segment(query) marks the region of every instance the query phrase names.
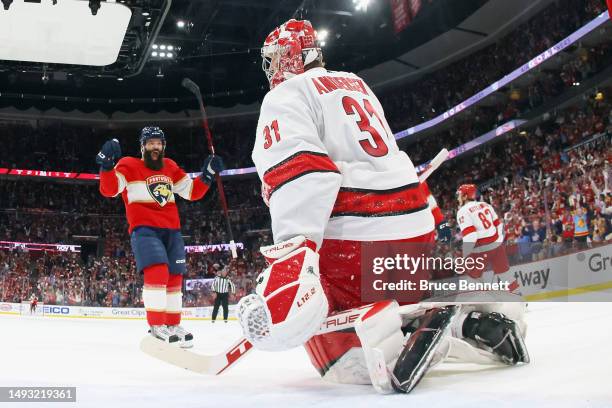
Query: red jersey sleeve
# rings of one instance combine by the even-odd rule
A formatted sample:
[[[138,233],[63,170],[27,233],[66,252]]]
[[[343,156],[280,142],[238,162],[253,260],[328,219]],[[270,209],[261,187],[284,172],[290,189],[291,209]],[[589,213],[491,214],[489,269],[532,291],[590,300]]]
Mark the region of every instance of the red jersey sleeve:
[[[125,175],[128,171],[125,158],[122,158],[117,164],[114,169],[108,171],[100,170],[100,182],[99,189],[101,194],[106,197],[114,197],[120,194],[127,186]]]
[[[192,201],[201,199],[209,189],[209,186],[198,177],[196,179],[192,179],[172,160],[168,159],[168,163],[172,168],[172,178],[174,186],[173,192],[185,199]]]

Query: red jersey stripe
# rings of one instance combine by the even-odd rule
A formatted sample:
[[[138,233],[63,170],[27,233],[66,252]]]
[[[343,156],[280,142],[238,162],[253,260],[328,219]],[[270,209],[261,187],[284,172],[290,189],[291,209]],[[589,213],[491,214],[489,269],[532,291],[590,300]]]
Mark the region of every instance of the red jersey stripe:
[[[399,188],[388,190],[373,190],[361,189],[341,188],[338,194],[332,213],[332,217],[345,216],[360,216],[364,217],[400,215],[420,211],[428,208],[427,200],[422,191],[418,183],[413,183]]]
[[[267,170],[263,178],[267,191],[268,197],[285,184],[307,174],[318,172],[329,172],[340,173],[338,169],[331,159],[325,153],[311,152],[298,152]]]

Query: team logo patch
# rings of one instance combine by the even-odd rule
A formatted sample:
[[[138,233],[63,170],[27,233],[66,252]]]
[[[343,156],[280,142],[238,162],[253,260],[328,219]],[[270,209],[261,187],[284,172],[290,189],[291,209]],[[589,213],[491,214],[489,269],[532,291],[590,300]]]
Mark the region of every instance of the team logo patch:
[[[172,188],[173,184],[171,178],[163,175],[157,175],[149,177],[145,180],[148,192],[157,203],[162,207],[166,205],[170,201],[173,196]]]

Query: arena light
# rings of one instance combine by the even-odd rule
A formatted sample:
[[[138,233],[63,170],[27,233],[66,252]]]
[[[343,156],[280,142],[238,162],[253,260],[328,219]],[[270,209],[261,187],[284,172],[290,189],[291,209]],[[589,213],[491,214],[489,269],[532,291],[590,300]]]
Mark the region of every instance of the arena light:
[[[178,20],[177,22],[177,26],[180,30],[181,29],[185,28],[186,24],[185,21],[181,20]]]
[[[317,39],[321,41],[325,41],[328,36],[329,33],[328,30],[323,29],[319,31],[317,31],[316,36],[317,34]]]
[[[362,11],[366,12],[368,7],[370,3],[370,0],[353,0],[353,2],[356,11]]]
[[[179,48],[172,45],[164,44],[153,44],[151,48],[155,51],[152,51],[150,56],[159,59],[172,59],[176,57],[176,52]],[[175,52],[169,52],[173,50]]]

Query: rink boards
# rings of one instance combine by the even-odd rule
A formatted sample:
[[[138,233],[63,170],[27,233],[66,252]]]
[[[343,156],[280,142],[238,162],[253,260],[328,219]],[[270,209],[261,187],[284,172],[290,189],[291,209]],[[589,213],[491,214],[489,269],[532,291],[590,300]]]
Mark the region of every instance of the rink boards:
[[[144,320],[146,317],[144,308],[112,307],[91,307],[79,306],[57,305],[49,305],[45,304],[43,307],[43,317],[74,318],[107,319],[130,320]],[[189,320],[210,320],[213,308],[211,305],[206,307],[189,307],[183,308],[182,315],[182,319]],[[0,314],[22,315],[20,303],[0,303]],[[235,305],[229,305],[229,320],[235,320]],[[217,320],[223,320],[218,315]],[[27,311],[23,316],[28,316]]]
[[[495,275],[490,272],[485,273],[482,278],[473,281],[488,281],[503,280],[515,282],[518,286],[516,292],[522,294],[527,301],[568,301],[572,296],[587,293],[593,293],[596,301],[612,301],[612,243],[602,246],[554,258],[512,266],[509,271],[503,274]],[[145,308],[92,307],[44,304],[44,317],[77,318],[106,319],[118,319],[122,320],[145,319]],[[183,307],[182,318],[186,320],[211,320],[212,306],[205,307]],[[0,314],[21,314],[21,303],[0,303]],[[236,305],[229,305],[230,320],[234,320]]]

